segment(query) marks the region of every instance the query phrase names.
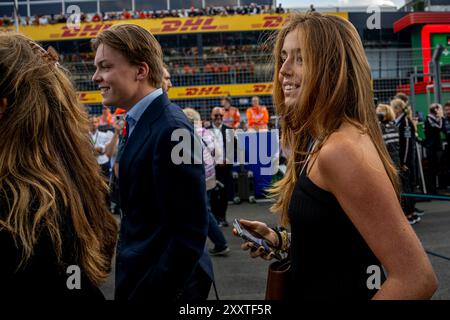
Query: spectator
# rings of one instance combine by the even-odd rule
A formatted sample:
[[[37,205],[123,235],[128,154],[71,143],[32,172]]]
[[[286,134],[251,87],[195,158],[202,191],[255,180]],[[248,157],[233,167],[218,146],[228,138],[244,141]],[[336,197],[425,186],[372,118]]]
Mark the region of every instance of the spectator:
[[[208,228],[208,236],[215,246],[209,250],[210,255],[218,256],[227,255],[230,251],[228,244],[211,210],[211,193],[217,186],[215,171],[214,155],[215,147],[214,137],[211,132],[203,127],[201,118],[198,112],[191,108],[186,108],[182,110],[193,125],[197,135],[199,136],[202,142],[203,161],[205,169],[205,173],[207,196],[207,201],[209,221]]]
[[[417,128],[418,118],[414,117],[413,117],[412,113],[411,104],[410,106],[408,95],[402,92],[400,92],[395,95],[394,99],[399,99],[403,101],[406,105],[408,114],[416,131],[416,138],[417,136]]]
[[[282,7],[282,3],[279,3],[278,7],[276,8],[276,12],[277,14],[281,14],[285,13],[284,7],[283,9]]]
[[[117,237],[117,223],[110,213],[104,201],[107,187],[99,172],[89,139],[88,115],[78,102],[76,92],[64,70],[60,69],[58,62],[58,54],[53,50],[46,51],[32,40],[14,32],[0,32],[0,132],[0,223],[0,244],[1,252],[0,275],[0,297],[19,301],[39,299],[53,301],[74,298],[91,299],[105,299],[99,287],[108,277]]]
[[[398,128],[395,124],[395,115],[390,105],[382,104],[378,104],[376,111],[379,118],[381,130],[382,130],[383,138],[385,144],[392,161],[397,168],[400,169],[399,142],[399,133]]]
[[[110,142],[112,138],[112,132],[108,131],[106,132],[102,132],[98,130],[99,125],[99,121],[97,117],[91,115],[90,120],[90,139],[97,161],[101,168],[101,171],[106,181],[109,181],[110,173],[110,161],[109,157],[105,153],[106,147]]]
[[[446,139],[446,144],[444,152],[444,162],[443,160],[444,166],[444,177],[445,185],[448,187],[446,188],[450,187],[450,101],[448,101],[448,102],[444,104],[444,110],[445,116],[443,120],[443,129]]]
[[[412,121],[408,106],[401,99],[395,98],[390,104],[396,116],[395,123],[399,130],[399,139],[400,145],[399,149],[400,163],[400,175],[402,191],[405,193],[412,193],[415,189],[415,184],[416,146],[416,134],[415,127]],[[402,197],[401,202],[403,210],[410,224],[420,223],[421,219],[416,213],[415,208],[415,202],[413,198],[409,197]]]
[[[98,13],[94,13],[96,14],[92,17],[92,22],[101,22],[101,17]]]
[[[429,108],[429,112],[425,121],[425,146],[427,154],[428,164],[428,176],[426,180],[428,183],[427,191],[434,194],[437,192],[437,179],[440,167],[440,159],[442,155],[442,148],[441,135],[443,124],[443,113],[442,106],[437,103],[432,103]]]
[[[131,19],[132,17],[131,13],[126,9],[123,9],[122,14],[122,19],[127,20]]]
[[[162,87],[165,92],[168,92],[172,86],[171,77],[170,73],[169,73],[167,65],[164,64],[163,71],[163,80]]]
[[[221,105],[223,108],[223,122],[225,125],[234,129],[237,129],[240,123],[240,116],[239,109],[233,106],[232,105],[232,101],[231,97],[227,96],[221,99]]]
[[[99,116],[97,120],[98,120],[98,126],[102,127],[103,131],[110,129],[112,126],[114,121],[110,110],[108,106],[104,106],[103,104],[102,109],[102,115]]]
[[[229,159],[227,152],[231,140],[230,135],[232,128],[223,124],[223,109],[219,107],[213,107],[211,114],[211,126],[207,127],[214,135],[216,145],[215,150],[215,159],[216,165],[215,167],[217,180],[221,183],[220,187],[213,190],[211,194],[211,201],[212,211],[218,222],[219,226],[224,227],[228,227],[228,222],[226,218],[226,213],[228,206],[228,202],[231,185],[231,172],[233,161],[233,159]]]
[[[266,107],[260,105],[259,98],[255,95],[252,99],[252,107],[248,108],[246,112],[249,130],[253,130],[257,131],[262,130],[267,130],[268,126],[269,119],[269,115]]]

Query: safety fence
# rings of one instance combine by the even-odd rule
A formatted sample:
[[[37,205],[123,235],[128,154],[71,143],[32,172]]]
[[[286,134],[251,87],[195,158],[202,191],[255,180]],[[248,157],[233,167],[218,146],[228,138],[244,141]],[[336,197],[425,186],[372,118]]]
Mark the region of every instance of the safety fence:
[[[252,96],[258,95],[272,111],[271,88],[270,84],[273,79],[273,62],[265,47],[261,47],[261,52],[249,52],[242,54],[207,54],[187,57],[176,55],[164,57],[170,73],[173,85],[171,99],[183,107],[188,106],[198,109],[203,116],[208,116],[212,107],[220,105],[220,97],[227,95],[232,97],[234,105],[244,112],[249,105]],[[431,49],[407,49],[403,48],[383,49],[366,48],[366,55],[372,72],[374,96],[377,102],[387,103],[401,90],[409,95],[412,76],[422,73],[429,61],[424,61],[424,52]],[[88,92],[97,91],[99,87],[91,81],[95,68],[92,61],[87,62],[65,63],[65,67],[71,72],[73,81],[79,91]],[[425,82],[425,92],[416,92],[417,111],[425,114],[428,106],[433,100],[433,78],[428,79],[418,76],[414,78],[414,86],[420,86]],[[442,88],[442,101],[450,100],[450,88],[447,82],[450,78],[450,62],[447,58],[450,53],[446,50],[441,68]],[[101,112],[100,101],[86,102],[91,112],[96,113]],[[230,89],[233,85],[242,85],[243,90]]]

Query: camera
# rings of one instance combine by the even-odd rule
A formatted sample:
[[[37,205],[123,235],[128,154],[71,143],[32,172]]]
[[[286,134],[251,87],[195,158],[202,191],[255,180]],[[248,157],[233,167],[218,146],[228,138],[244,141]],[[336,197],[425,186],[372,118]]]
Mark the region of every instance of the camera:
[[[116,115],[115,118],[116,123],[118,123],[121,127],[124,123],[124,120],[125,118],[123,114],[118,114],[120,115]]]

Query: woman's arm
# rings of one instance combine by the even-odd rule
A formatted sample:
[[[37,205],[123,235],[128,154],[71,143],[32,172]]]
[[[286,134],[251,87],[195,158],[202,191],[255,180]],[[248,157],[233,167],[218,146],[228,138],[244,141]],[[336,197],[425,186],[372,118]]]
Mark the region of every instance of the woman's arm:
[[[333,193],[350,219],[387,271],[387,279],[373,299],[430,299],[437,287],[437,280],[429,260],[419,240],[414,231],[408,223],[397,198],[395,192],[373,143],[367,135],[361,135],[349,137],[338,132],[332,136],[319,153],[316,170],[311,170],[312,178],[319,181],[323,188]]]

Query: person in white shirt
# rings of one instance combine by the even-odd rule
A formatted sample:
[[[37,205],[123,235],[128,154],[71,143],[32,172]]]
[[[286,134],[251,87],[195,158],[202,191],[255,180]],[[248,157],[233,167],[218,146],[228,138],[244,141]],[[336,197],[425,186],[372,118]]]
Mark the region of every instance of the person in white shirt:
[[[102,132],[98,130],[99,123],[97,117],[91,116],[89,120],[90,126],[90,140],[94,150],[95,155],[97,159],[97,163],[100,165],[102,173],[109,181],[110,169],[110,164],[109,157],[105,153],[105,149],[107,145],[112,141],[113,133],[109,131],[107,132]]]
[[[218,222],[219,226],[224,227],[228,226],[228,223],[226,219],[226,213],[228,205],[228,200],[232,181],[231,178],[233,159],[228,159],[226,150],[229,143],[226,142],[230,139],[229,134],[232,128],[223,124],[223,109],[219,107],[213,107],[211,115],[211,120],[212,124],[208,128],[213,134],[215,138],[215,160],[216,164],[215,168],[216,172],[216,177],[222,187],[213,190],[211,194],[211,205],[213,213]]]

